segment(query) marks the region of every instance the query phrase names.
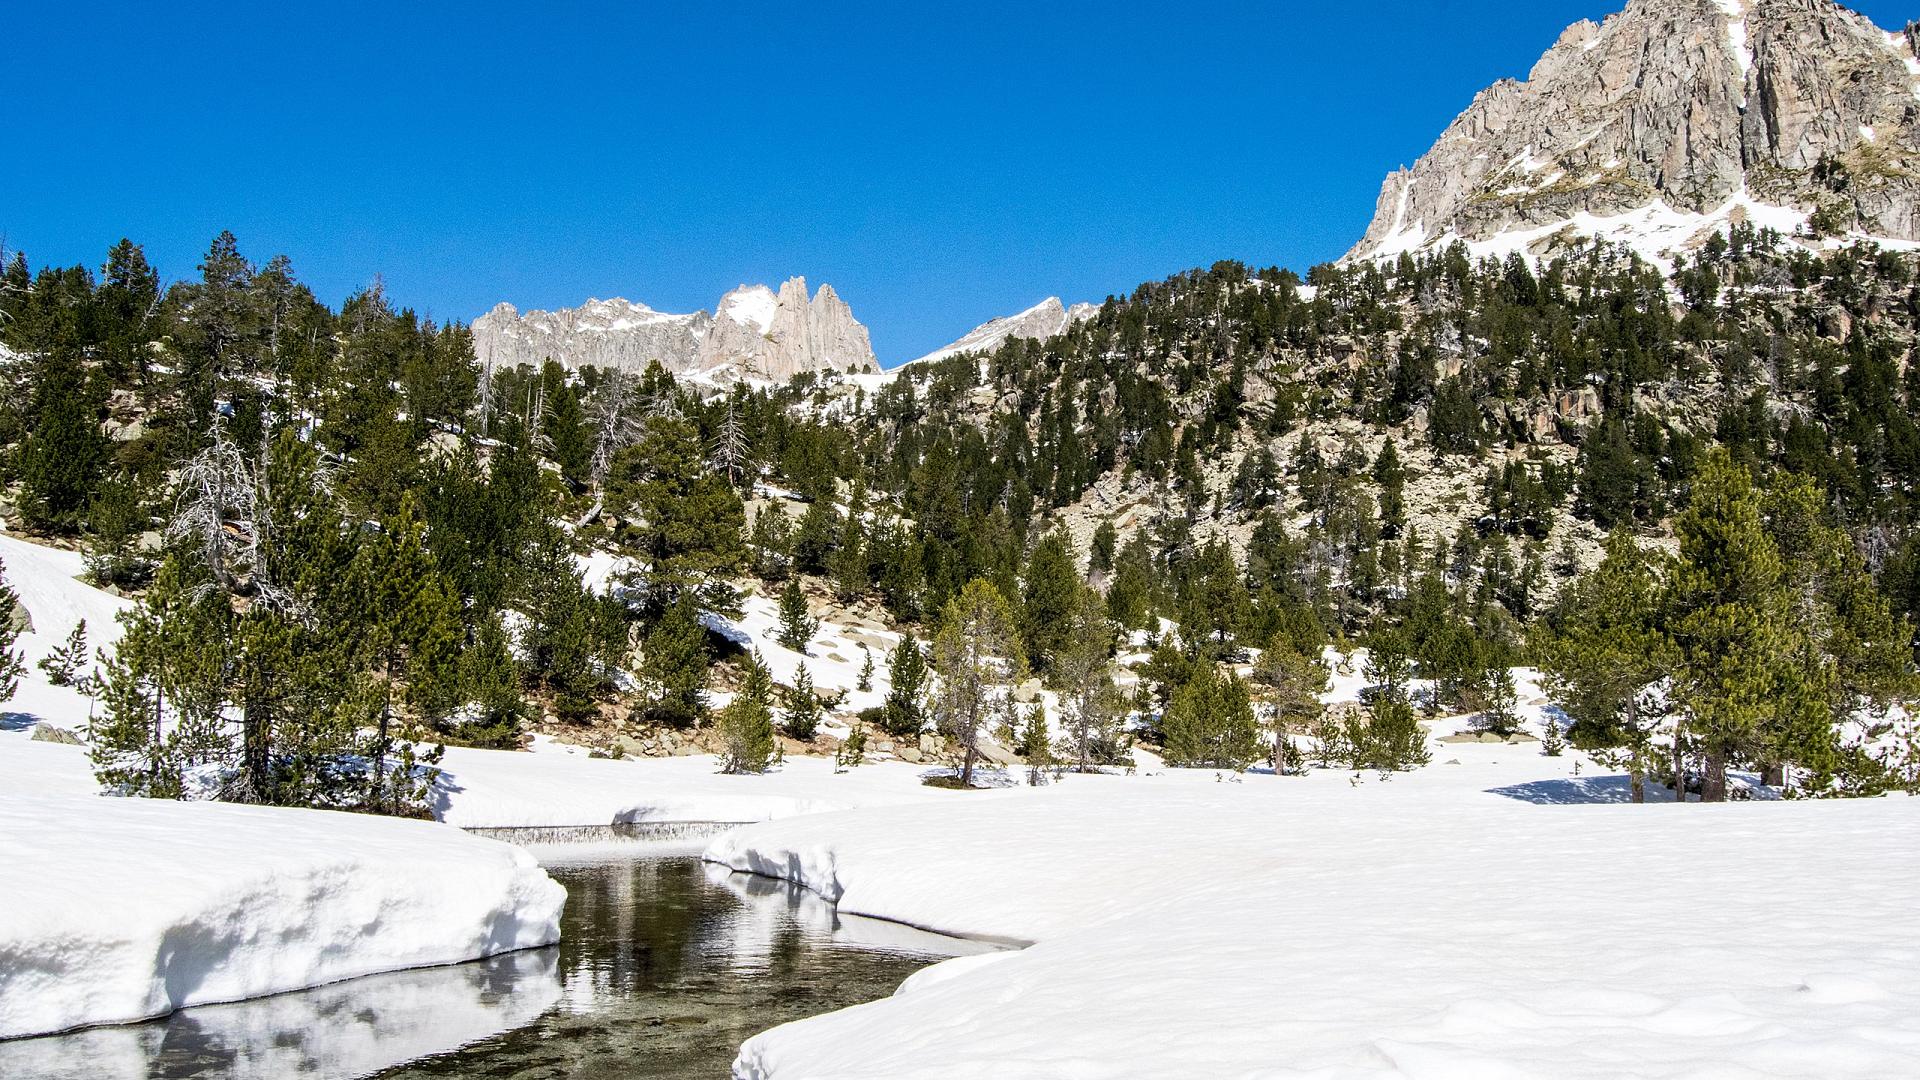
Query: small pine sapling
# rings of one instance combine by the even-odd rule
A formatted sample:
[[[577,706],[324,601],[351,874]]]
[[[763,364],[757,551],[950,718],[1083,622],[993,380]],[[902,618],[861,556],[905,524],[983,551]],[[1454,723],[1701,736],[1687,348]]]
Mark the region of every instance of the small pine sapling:
[[[49,682],[56,686],[74,686],[80,668],[87,656],[87,627],[84,618],[76,625],[63,644],[53,649],[37,666],[47,674]]]
[[[848,736],[837,749],[835,755],[836,771],[843,771],[863,765],[868,739],[865,725],[856,722],[851,728]]]
[[[858,675],[856,689],[861,692],[870,692],[872,688],[872,679],[874,672],[874,663],[872,653],[869,647],[862,642],[863,663]]]
[[[1029,786],[1041,786],[1047,782],[1049,769],[1054,763],[1051,739],[1043,705],[1036,703],[1030,709],[1019,739],[1019,751],[1026,761]]]
[[[781,693],[785,733],[800,742],[810,742],[815,738],[821,716],[821,705],[808,669],[803,663],[796,670],[792,685]]]
[[[1543,715],[1542,751],[1545,756],[1560,757],[1565,749],[1566,740],[1557,715],[1550,711]]]

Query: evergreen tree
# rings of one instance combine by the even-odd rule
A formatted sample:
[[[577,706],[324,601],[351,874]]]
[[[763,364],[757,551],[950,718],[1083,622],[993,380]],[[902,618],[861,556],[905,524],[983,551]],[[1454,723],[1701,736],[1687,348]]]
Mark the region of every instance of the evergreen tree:
[[[1028,710],[1025,724],[1020,731],[1018,741],[1018,751],[1027,764],[1029,786],[1039,786],[1045,783],[1048,769],[1055,764],[1052,747],[1052,740],[1043,706],[1037,703]]]
[[[1211,662],[1196,665],[1189,680],[1173,693],[1160,725],[1165,737],[1165,760],[1170,766],[1216,768],[1238,772],[1263,755],[1261,741],[1246,684],[1235,675],[1221,673]]]
[[[1479,732],[1493,734],[1505,739],[1517,733],[1521,722],[1517,707],[1517,694],[1511,670],[1505,667],[1487,668],[1481,677],[1484,706],[1474,719],[1474,727]]]
[[[848,736],[835,751],[836,772],[860,766],[864,763],[868,740],[867,729],[857,721],[850,728]]]
[[[0,703],[11,700],[18,687],[19,678],[25,673],[24,659],[15,647],[19,631],[13,620],[13,614],[19,605],[18,596],[7,581],[4,565],[0,565]],[[80,638],[84,644],[84,630]]]
[[[922,695],[925,687],[926,663],[921,647],[910,632],[904,632],[891,655],[889,663],[889,690],[883,706],[882,728],[894,738],[913,738],[924,728],[925,719],[922,709]]]
[[[857,677],[856,690],[863,693],[872,691],[872,679],[874,672],[874,664],[871,649],[863,642],[861,648],[863,661]]]
[[[655,618],[686,596],[692,596],[706,610],[718,609],[712,591],[744,560],[744,512],[737,494],[723,477],[707,469],[697,433],[691,424],[679,418],[656,417],[639,444],[616,455],[606,483],[605,508],[624,523],[615,538],[621,550],[635,559],[640,567],[632,576],[644,617]]]
[[[724,744],[722,759],[723,771],[732,774],[765,772],[780,760],[780,749],[774,733],[771,703],[773,688],[771,677],[758,655],[749,656],[742,688],[720,714],[717,725]]]
[[[946,604],[933,645],[933,670],[938,678],[934,690],[934,718],[937,729],[955,741],[961,755],[959,784],[970,787],[982,730],[991,719],[1011,717],[1013,687],[1025,677],[1025,654],[1011,606],[997,587],[983,579],[974,579]]]
[[[670,608],[644,639],[641,676],[649,688],[647,716],[650,723],[679,728],[694,727],[706,717],[707,709],[705,694],[709,663],[705,631],[690,600],[683,599]]]
[[[1590,574],[1578,581],[1563,600],[1564,617],[1557,633],[1548,633],[1540,651],[1553,698],[1573,720],[1572,740],[1584,748],[1620,750],[1631,779],[1633,802],[1644,802],[1646,782],[1656,765],[1654,733],[1663,716],[1662,697],[1649,691],[1672,673],[1678,661],[1677,647],[1665,631],[1662,603],[1666,560],[1660,553],[1642,550],[1627,529],[1621,527],[1608,536],[1605,560]]]
[[[797,579],[789,579],[782,593],[778,611],[780,623],[778,642],[787,648],[805,655],[819,624],[810,614],[806,597]]]
[[[1030,555],[1022,581],[1022,624],[1031,668],[1043,675],[1050,671],[1057,654],[1065,645],[1065,636],[1069,631],[1069,613],[1084,586],[1075,567],[1075,559],[1069,539],[1059,530],[1040,538]]]
[[[39,662],[38,667],[47,674],[48,680],[54,686],[73,686],[79,670],[88,660],[86,620],[82,619],[75,626],[63,644],[54,648]],[[6,651],[6,643],[0,643],[0,652]]]
[[[792,685],[782,693],[785,733],[800,742],[811,742],[817,734],[822,709],[810,675],[804,663],[797,666]]]
[[[1763,527],[1759,501],[1746,471],[1721,449],[1708,456],[1695,480],[1691,504],[1674,526],[1680,545],[1680,562],[1673,576],[1673,624],[1680,650],[1673,695],[1685,715],[1686,731],[1701,740],[1703,756],[1702,800],[1724,801],[1728,763],[1750,757],[1764,744],[1783,760],[1819,758],[1831,751],[1831,729],[1820,722],[1818,697],[1795,660],[1803,647],[1791,623],[1780,554]]]
[[[1124,752],[1120,744],[1119,722],[1124,712],[1124,702],[1111,674],[1114,635],[1101,598],[1093,590],[1082,585],[1067,616],[1062,648],[1057,654],[1049,679],[1059,693],[1065,745],[1076,771],[1091,772],[1095,765],[1117,763]]]
[[[1276,637],[1263,653],[1254,669],[1252,679],[1272,713],[1273,743],[1272,760],[1277,776],[1289,772],[1288,763],[1298,756],[1291,743],[1291,732],[1314,730],[1326,710],[1320,698],[1327,690],[1330,676],[1324,660],[1300,652],[1284,639]]]

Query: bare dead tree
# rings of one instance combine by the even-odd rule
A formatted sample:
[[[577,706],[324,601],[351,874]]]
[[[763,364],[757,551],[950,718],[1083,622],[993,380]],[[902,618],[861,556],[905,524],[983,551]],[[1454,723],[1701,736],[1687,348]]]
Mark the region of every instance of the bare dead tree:
[[[738,486],[741,476],[750,466],[750,446],[735,400],[729,399],[725,416],[717,432],[709,458],[714,468],[727,474],[730,482]]]

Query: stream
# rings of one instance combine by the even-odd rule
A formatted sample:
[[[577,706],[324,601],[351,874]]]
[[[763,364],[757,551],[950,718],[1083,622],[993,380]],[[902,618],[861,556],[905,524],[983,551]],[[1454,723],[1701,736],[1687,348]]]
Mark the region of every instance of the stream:
[[[602,832],[566,838],[584,842],[532,845],[543,864],[569,890],[559,945],[465,964],[372,976],[274,997],[183,1010],[159,1021],[0,1043],[0,1077],[259,1080],[281,1077],[725,1078],[740,1042],[781,1023],[888,996],[912,972],[939,959],[992,949],[882,921],[841,915],[816,895],[786,883],[702,864],[685,839],[669,845]]]

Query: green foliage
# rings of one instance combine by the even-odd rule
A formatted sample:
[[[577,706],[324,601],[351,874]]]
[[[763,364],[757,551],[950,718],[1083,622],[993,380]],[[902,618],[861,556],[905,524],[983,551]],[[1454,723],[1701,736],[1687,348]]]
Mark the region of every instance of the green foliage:
[[[706,641],[706,632],[691,601],[683,598],[666,612],[644,639],[641,675],[648,687],[646,716],[650,723],[678,728],[689,728],[701,722],[707,715],[705,692],[710,661]]]
[[[785,734],[800,742],[810,742],[815,738],[822,713],[821,705],[811,676],[804,664],[799,664],[796,669],[792,685],[781,692]]]
[[[54,647],[37,665],[44,672],[52,685],[65,687],[74,685],[79,671],[88,661],[87,636],[87,623],[83,619],[78,622],[62,645]],[[0,651],[5,651],[6,643],[0,643]]]
[[[764,772],[779,762],[781,751],[774,732],[771,703],[773,688],[771,677],[757,655],[749,656],[741,689],[722,711],[716,724],[724,744],[722,770],[731,774]]]
[[[777,639],[781,645],[805,655],[819,625],[818,620],[811,616],[806,596],[797,578],[788,581],[781,595],[778,612],[780,625]]]
[[[981,738],[990,721],[998,720],[1011,726],[1013,715],[1012,688],[1025,678],[1025,650],[1018,631],[1018,623],[1004,594],[989,581],[976,578],[946,603],[932,647],[932,669],[937,676],[933,697],[933,717],[937,730],[954,740],[962,755],[959,782],[970,787]]]
[[[1170,766],[1213,768],[1239,771],[1263,756],[1263,747],[1246,683],[1233,674],[1222,674],[1211,663],[1196,666],[1188,680],[1173,692],[1160,726],[1165,737],[1165,760]]]
[[[927,672],[924,653],[911,632],[903,633],[890,658],[889,667],[889,690],[884,703],[881,724],[886,733],[895,738],[913,738],[921,732],[925,724],[922,702]]]

